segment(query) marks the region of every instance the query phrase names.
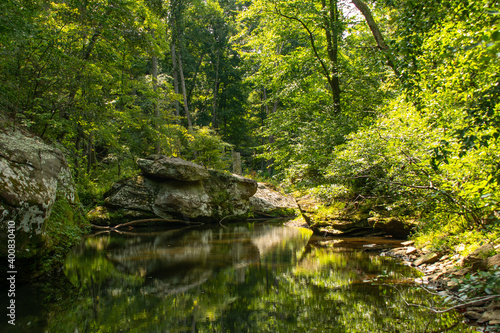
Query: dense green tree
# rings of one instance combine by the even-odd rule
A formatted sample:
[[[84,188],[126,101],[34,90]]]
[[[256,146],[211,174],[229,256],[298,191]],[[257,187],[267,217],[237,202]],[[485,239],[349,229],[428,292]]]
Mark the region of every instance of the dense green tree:
[[[326,168],[334,146],[343,143],[345,136],[374,115],[373,111],[386,93],[380,89],[385,72],[380,57],[367,46],[367,29],[359,30],[347,27],[352,25],[345,6],[337,3],[316,1],[296,2],[272,1],[255,1],[247,10],[241,13],[241,21],[247,29],[240,31],[241,50],[249,64],[249,80],[256,88],[264,92],[263,106],[267,111],[263,136],[270,139],[264,156],[273,161],[278,171],[282,171],[290,181],[321,182]]]
[[[444,212],[452,212],[464,229],[484,228],[497,222],[499,172],[497,139],[500,135],[499,96],[499,1],[443,0],[439,1],[367,0],[318,0],[296,1],[266,0],[242,1],[231,0],[53,1],[8,0],[0,3],[0,108],[13,126],[23,126],[67,151],[84,198],[92,198],[112,181],[135,171],[134,158],[156,152],[185,157],[213,167],[228,167],[230,149],[242,152],[248,171],[278,172],[274,175],[285,184],[305,188],[330,200],[368,198],[410,215],[442,222]]]
[[[396,10],[391,14],[393,37],[391,51],[398,60],[403,79],[403,92],[395,96],[377,110],[379,116],[374,124],[369,124],[349,137],[348,143],[337,148],[329,168],[332,180],[363,196],[383,198],[387,205],[398,212],[419,216],[433,230],[457,235],[465,230],[490,231],[497,230],[498,218],[494,213],[498,208],[498,139],[499,123],[498,74],[499,67],[498,46],[494,41],[496,17],[488,13],[488,2],[467,3],[449,1],[442,4],[435,3],[387,2],[387,6],[395,6]]]

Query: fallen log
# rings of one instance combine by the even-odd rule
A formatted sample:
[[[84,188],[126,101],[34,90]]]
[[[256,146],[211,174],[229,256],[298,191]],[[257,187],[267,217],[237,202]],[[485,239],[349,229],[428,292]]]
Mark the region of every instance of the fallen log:
[[[152,219],[146,219],[136,220],[120,224],[113,226],[101,226],[93,224],[91,224],[92,227],[96,229],[105,230],[114,230],[125,227],[130,227],[137,224],[155,222],[166,222],[181,223],[187,225],[202,225],[205,223],[199,222],[193,222],[175,219],[150,218]]]

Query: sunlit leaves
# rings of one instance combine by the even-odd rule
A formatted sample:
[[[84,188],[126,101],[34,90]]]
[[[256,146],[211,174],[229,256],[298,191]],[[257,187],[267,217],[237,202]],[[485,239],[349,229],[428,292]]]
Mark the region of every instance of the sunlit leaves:
[[[338,148],[330,168],[330,174],[336,181],[356,187],[360,190],[368,190],[367,194],[379,196],[389,196],[390,200],[412,201],[413,214],[443,211],[456,214],[465,221],[463,226],[467,228],[488,224],[498,202],[495,194],[498,190],[498,148],[499,115],[498,80],[499,62],[494,51],[484,46],[467,47],[486,38],[491,27],[483,8],[471,6],[459,10],[452,18],[436,16],[433,25],[422,27],[425,31],[419,38],[419,44],[414,46],[415,65],[413,80],[414,90],[408,95],[395,99],[378,110],[383,114],[376,122],[351,135],[346,145]],[[405,10],[427,10],[419,5]],[[401,26],[410,29],[405,22]]]

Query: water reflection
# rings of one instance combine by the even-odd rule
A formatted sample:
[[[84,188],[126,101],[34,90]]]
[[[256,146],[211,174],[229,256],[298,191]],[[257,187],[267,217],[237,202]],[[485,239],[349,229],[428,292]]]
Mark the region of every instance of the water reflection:
[[[353,240],[349,243],[341,240],[325,242],[312,239],[308,230],[272,225],[250,224],[216,229],[191,229],[154,233],[126,234],[107,234],[88,238],[69,255],[66,262],[65,272],[71,282],[81,290],[81,298],[70,308],[62,309],[49,320],[48,332],[348,332],[430,332],[452,327],[448,332],[472,332],[453,314],[445,314],[439,317],[417,308],[407,306],[401,296],[411,303],[428,304],[437,301],[408,284],[415,272],[393,260],[363,251],[362,246],[367,240]]]

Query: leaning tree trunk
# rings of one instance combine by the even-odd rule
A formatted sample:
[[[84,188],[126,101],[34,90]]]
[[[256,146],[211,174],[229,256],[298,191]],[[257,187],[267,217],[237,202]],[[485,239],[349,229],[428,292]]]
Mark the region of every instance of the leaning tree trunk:
[[[173,69],[172,73],[173,79],[174,91],[178,96],[179,92],[179,87],[178,78],[177,65],[176,54],[175,45],[172,41],[171,48],[172,63]],[[175,116],[180,117],[180,107],[179,102],[180,101],[176,100],[174,101],[175,107]]]
[[[363,15],[370,29],[379,49],[384,53],[387,63],[392,69],[396,76],[401,80],[401,76],[399,70],[395,64],[393,55],[390,48],[387,44],[379,28],[372,15],[371,11],[367,5],[361,0],[352,0],[352,2],[356,7]]]
[[[186,116],[188,124],[188,130],[191,132],[193,129],[193,127],[190,113],[187,100],[187,95],[186,90],[185,81],[182,64],[181,52],[180,51],[178,55],[179,67],[179,71],[180,75],[182,92],[183,96],[184,105],[184,109]]]

